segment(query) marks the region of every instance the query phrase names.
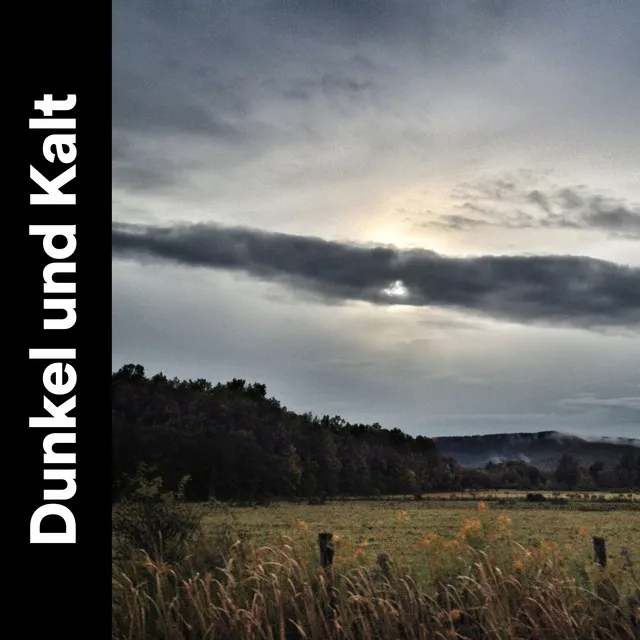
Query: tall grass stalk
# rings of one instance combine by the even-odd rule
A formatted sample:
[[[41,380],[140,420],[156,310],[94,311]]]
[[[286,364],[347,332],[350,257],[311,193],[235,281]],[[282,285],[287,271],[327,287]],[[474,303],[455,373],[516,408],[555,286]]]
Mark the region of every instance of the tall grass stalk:
[[[182,561],[170,562],[152,558],[148,553],[134,551],[114,564],[112,623],[114,640],[166,639],[311,640],[345,640],[457,638],[499,640],[523,639],[578,640],[595,638],[638,639],[639,586],[634,576],[621,570],[567,564],[550,548],[534,552],[504,540],[487,550],[462,545],[450,560],[459,569],[463,558],[466,570],[452,576],[450,567],[441,561],[439,571],[416,577],[408,570],[392,566],[390,571],[360,557],[356,564],[340,564],[324,569],[292,539],[284,537],[281,545],[258,547],[245,540],[234,541],[224,553],[213,554],[204,547],[194,548]]]

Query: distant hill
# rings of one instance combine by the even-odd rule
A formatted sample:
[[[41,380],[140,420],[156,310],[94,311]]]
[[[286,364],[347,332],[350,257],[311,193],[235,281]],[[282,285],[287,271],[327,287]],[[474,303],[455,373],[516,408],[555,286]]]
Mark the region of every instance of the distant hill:
[[[463,467],[474,468],[483,468],[489,461],[498,462],[521,459],[543,470],[554,470],[563,454],[568,453],[572,455],[578,460],[580,465],[586,468],[598,460],[608,464],[617,463],[625,452],[630,450],[636,452],[640,445],[640,439],[630,438],[605,438],[588,440],[574,435],[553,431],[534,433],[513,433],[464,436],[438,437],[434,438],[438,451],[443,455],[455,458]]]

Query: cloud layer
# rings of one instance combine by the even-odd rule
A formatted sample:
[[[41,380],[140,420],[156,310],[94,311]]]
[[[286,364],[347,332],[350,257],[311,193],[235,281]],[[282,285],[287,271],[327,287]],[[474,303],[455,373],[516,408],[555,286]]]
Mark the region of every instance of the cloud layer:
[[[460,185],[452,192],[452,197],[459,202],[455,208],[463,213],[447,214],[435,217],[421,224],[425,227],[440,228],[455,231],[471,231],[478,228],[487,227],[510,229],[560,229],[591,230],[630,240],[640,240],[640,206],[631,204],[623,199],[591,192],[582,186],[569,187],[529,186],[525,182],[511,179],[497,179],[470,185]]]
[[[585,327],[618,326],[637,329],[640,324],[640,269],[580,256],[511,256],[447,257],[428,250],[402,250],[385,246],[368,246],[326,241],[318,238],[290,235],[237,227],[231,228],[209,223],[166,227],[115,223],[113,227],[113,251],[116,256],[166,260],[190,266],[243,271],[260,279],[276,281],[332,299],[366,301],[380,305],[395,304],[450,307],[519,322],[536,322]]]

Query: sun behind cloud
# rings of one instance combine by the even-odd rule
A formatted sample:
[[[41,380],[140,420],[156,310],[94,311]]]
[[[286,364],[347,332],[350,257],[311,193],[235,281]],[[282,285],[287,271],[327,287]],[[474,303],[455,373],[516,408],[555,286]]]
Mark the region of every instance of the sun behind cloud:
[[[407,288],[401,280],[396,280],[388,287],[382,290],[384,294],[392,298],[406,298],[409,292]]]

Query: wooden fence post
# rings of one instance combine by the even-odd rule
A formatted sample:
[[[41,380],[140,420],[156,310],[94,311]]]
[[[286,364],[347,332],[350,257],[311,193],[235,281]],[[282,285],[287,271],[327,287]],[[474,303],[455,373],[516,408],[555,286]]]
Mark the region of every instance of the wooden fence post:
[[[594,558],[594,562],[598,564],[605,568],[607,559],[606,554],[605,540],[601,537],[593,537]]]
[[[333,534],[325,532],[326,533],[319,533],[320,562],[323,567],[328,567],[333,563],[334,549],[332,543]]]

